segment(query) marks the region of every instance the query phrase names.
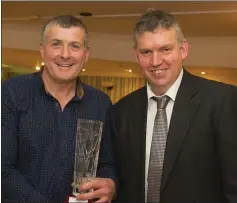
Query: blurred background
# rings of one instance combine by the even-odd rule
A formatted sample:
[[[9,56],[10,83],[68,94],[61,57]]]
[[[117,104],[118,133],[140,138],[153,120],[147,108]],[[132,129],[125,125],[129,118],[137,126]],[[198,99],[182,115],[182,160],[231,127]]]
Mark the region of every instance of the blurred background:
[[[183,30],[185,36],[189,43],[189,55],[184,64],[187,70],[196,75],[210,79],[223,82],[237,86],[237,2],[205,2],[207,1],[197,2],[193,1],[187,2],[165,2],[161,1],[131,2],[124,1],[116,2],[103,2],[97,1],[93,2],[89,1],[85,2],[55,2],[45,1],[39,2],[21,1],[9,2],[2,2],[2,67],[1,69],[2,81],[19,75],[38,71],[43,64],[39,53],[40,31],[43,25],[51,18],[57,15],[70,14],[82,18],[89,30],[89,39],[92,50],[89,61],[81,73],[81,80],[107,93],[111,98],[114,103],[122,97],[143,86],[145,82],[134,59],[132,52],[133,43],[132,38],[132,34],[137,18],[146,11],[153,8],[168,11],[175,15]],[[83,13],[89,13],[90,16],[82,16]]]

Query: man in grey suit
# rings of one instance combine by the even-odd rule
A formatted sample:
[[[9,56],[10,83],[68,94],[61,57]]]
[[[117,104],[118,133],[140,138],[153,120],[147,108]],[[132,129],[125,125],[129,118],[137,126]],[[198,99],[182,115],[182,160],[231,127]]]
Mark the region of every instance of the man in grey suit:
[[[118,172],[120,180],[120,187],[116,200],[120,202],[139,203],[149,202],[166,203],[237,203],[237,87],[201,78],[190,74],[183,67],[183,60],[188,56],[188,43],[183,36],[181,28],[172,15],[162,11],[150,11],[139,18],[134,30],[134,54],[142,72],[147,81],[147,85],[123,98],[112,107],[110,125],[114,135],[113,139]],[[168,101],[165,107],[157,107],[157,100],[167,97]],[[164,111],[162,115],[158,111]]]

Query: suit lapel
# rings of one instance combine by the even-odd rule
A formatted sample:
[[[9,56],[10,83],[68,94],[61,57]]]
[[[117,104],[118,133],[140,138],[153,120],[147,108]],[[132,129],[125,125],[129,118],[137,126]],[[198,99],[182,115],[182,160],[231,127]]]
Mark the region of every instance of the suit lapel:
[[[139,192],[141,195],[141,199],[145,198],[144,194],[145,188],[145,168],[146,146],[146,133],[147,113],[147,109],[148,103],[147,98],[146,85],[145,87],[141,89],[136,98],[134,102],[133,108],[131,108],[130,113],[131,114],[130,118],[133,119],[133,122],[129,122],[130,124],[130,131],[131,131],[130,135],[133,135],[131,139],[131,143],[134,143],[132,147],[135,147],[134,154],[134,158],[132,162],[137,166],[136,172],[134,173],[138,174],[139,179],[137,180],[139,188]]]
[[[143,141],[145,140],[146,126],[147,109],[148,101],[147,103],[147,98],[146,87],[145,87],[140,90],[139,91],[134,100],[131,108],[128,113],[130,122],[128,123],[130,124],[129,128],[131,132],[130,135],[133,135],[138,139],[140,144],[145,146]],[[139,146],[139,148],[140,150],[142,146]],[[135,138],[132,136],[133,139]],[[134,143],[134,140],[132,140],[133,141]]]
[[[173,109],[169,130],[167,139],[166,150],[164,159],[163,172],[162,179],[161,190],[163,190],[168,181],[170,175],[173,167],[177,159],[184,140],[187,134],[189,128],[191,124],[193,118],[197,110],[199,104],[196,98],[197,93],[191,75],[184,70],[184,73],[182,81],[176,97]]]

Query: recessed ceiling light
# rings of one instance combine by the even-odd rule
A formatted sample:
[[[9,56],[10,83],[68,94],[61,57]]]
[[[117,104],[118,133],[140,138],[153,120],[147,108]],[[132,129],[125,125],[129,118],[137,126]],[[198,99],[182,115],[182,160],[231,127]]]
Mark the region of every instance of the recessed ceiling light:
[[[35,69],[38,71],[40,70],[40,67],[38,66],[37,65]]]
[[[124,69],[125,72],[130,72],[131,74],[132,70],[133,69]]]
[[[82,69],[83,73],[85,70],[86,69]]]
[[[202,76],[203,75],[207,74],[205,72],[201,72]]]
[[[82,12],[81,11],[80,16],[87,17],[92,16],[92,13],[90,12]]]

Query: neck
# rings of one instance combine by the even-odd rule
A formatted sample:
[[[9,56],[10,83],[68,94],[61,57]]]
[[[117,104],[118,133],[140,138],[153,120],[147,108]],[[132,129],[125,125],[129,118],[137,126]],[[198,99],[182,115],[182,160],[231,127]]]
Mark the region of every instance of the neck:
[[[46,70],[44,70],[42,74],[42,78],[47,91],[55,98],[58,100],[61,105],[61,106],[65,106],[66,103],[72,99],[75,95],[76,84],[76,80],[75,80],[68,82],[61,82],[57,81],[51,77],[50,76],[50,75],[46,73]]]
[[[152,92],[157,96],[160,96],[164,95],[167,91],[168,90],[167,87],[162,88],[162,87],[157,88],[159,87],[151,87]]]

